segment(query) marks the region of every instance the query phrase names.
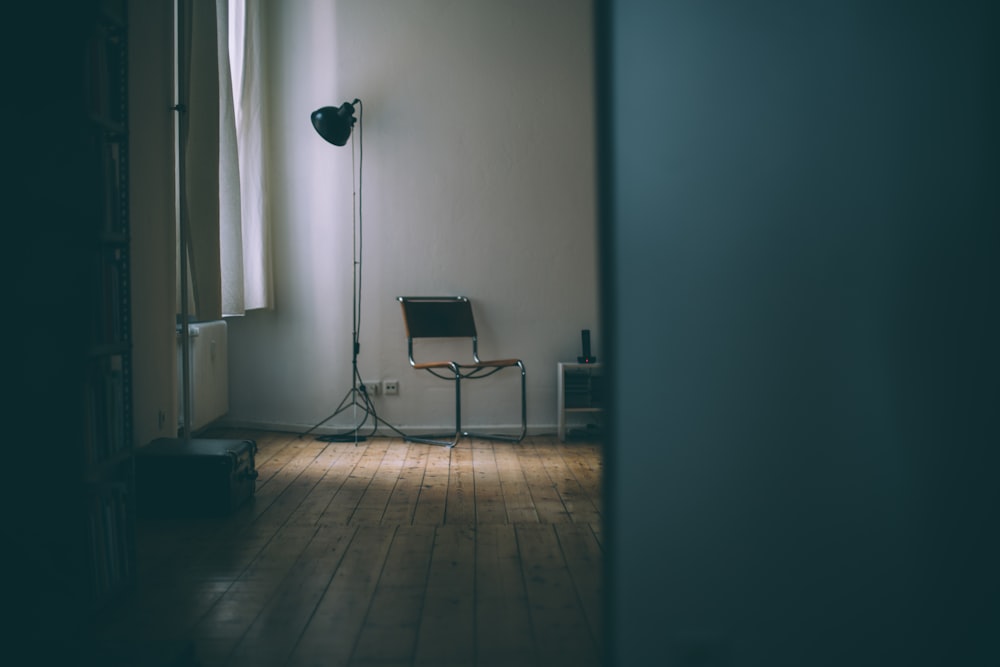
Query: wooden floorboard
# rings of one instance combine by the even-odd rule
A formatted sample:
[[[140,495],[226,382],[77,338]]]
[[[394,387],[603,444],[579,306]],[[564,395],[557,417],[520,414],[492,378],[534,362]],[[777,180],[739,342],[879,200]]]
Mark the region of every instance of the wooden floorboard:
[[[426,586],[422,594],[424,600],[415,655],[414,664],[433,666],[468,665],[475,664],[475,573],[477,564],[475,558],[475,528],[471,526],[445,525],[436,527]]]
[[[139,576],[131,595],[93,621],[95,635],[109,642],[193,642],[200,665],[331,666],[539,667],[599,665],[602,646],[601,445],[534,436],[515,444],[467,438],[454,449],[374,437],[358,443],[332,443],[285,433],[221,430],[205,437],[252,439],[257,443],[258,488],[254,499],[225,518],[139,520],[138,530]]]
[[[523,573],[514,526],[499,524],[477,526],[476,553],[476,620],[477,664],[501,667],[508,665],[521,665],[532,667],[538,665],[535,642]]]

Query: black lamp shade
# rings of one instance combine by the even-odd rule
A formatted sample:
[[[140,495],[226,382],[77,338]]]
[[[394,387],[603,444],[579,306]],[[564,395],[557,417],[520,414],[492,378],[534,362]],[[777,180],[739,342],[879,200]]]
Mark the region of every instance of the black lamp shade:
[[[345,145],[349,137],[355,121],[353,103],[345,102],[339,107],[333,107],[329,106],[318,109],[311,114],[312,124],[321,137],[332,144],[339,146]]]

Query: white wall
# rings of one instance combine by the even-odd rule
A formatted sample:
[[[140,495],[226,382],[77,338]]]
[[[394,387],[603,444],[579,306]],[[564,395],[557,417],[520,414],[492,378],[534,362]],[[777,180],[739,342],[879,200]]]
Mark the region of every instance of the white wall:
[[[275,253],[276,309],[230,320],[230,424],[305,429],[331,414],[351,386],[352,151],[325,143],[313,130],[308,117],[315,108],[361,98],[363,113],[363,187],[360,192],[364,238],[360,369],[366,380],[398,379],[400,395],[375,399],[380,417],[398,427],[415,431],[453,425],[452,385],[409,369],[397,295],[465,294],[477,309],[482,356],[520,356],[527,366],[529,423],[533,431],[551,431],[555,423],[555,368],[558,361],[575,359],[580,349],[580,329],[593,329],[595,354],[602,354],[598,317],[594,168],[593,62],[591,3],[578,0],[449,2],[444,0],[318,0],[309,2],[269,3],[266,25],[269,95],[271,215]],[[466,424],[513,425],[519,418],[516,374],[512,372],[467,391]],[[323,430],[338,430],[344,422],[334,420]]]
[[[173,13],[171,0],[131,0],[129,4],[129,50],[130,173],[133,370],[133,409],[134,443],[144,445],[158,437],[173,437],[177,430],[178,403],[177,399],[175,313],[176,292],[174,275],[177,257],[176,249],[174,191],[173,89],[172,31]]]

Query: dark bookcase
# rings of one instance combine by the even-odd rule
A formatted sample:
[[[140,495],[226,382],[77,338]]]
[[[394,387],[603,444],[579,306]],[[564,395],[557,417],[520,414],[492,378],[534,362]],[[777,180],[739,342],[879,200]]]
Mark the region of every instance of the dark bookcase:
[[[128,33],[125,1],[55,0],[43,3],[12,3],[6,15],[8,30],[0,48],[5,66],[5,120],[3,189],[5,241],[4,277],[5,351],[5,452],[3,556],[9,572],[3,596],[10,620],[8,653],[25,664],[92,664],[79,658],[96,624],[103,622],[136,581],[133,439],[129,189]]]
[[[84,426],[80,462],[81,502],[78,508],[85,531],[84,559],[87,563],[85,600],[98,612],[134,582],[136,568],[135,553],[134,466],[133,460],[129,238],[127,66],[127,7],[122,0],[103,0],[96,4],[83,59],[84,107],[91,149],[89,159],[96,181],[92,192],[96,226],[89,230],[92,273],[88,276],[91,298],[89,336],[82,395]]]

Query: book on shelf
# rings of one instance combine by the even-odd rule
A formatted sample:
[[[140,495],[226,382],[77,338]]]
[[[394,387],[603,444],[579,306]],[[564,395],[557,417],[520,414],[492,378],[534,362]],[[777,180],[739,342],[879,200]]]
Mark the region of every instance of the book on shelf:
[[[100,598],[104,587],[103,586],[100,565],[102,561],[102,555],[99,546],[99,532],[97,524],[97,518],[91,504],[87,509],[87,542],[90,554],[91,594],[95,600]]]
[[[111,21],[119,25],[123,24],[125,19],[125,2],[122,0],[100,0],[99,4],[102,15]]]
[[[104,522],[104,537],[106,544],[106,552],[107,556],[105,566],[108,573],[108,578],[109,586],[113,587],[117,582],[119,570],[117,540],[118,528],[113,507],[113,498],[103,495],[100,499]]]
[[[109,485],[96,485],[87,505],[88,547],[90,563],[91,590],[94,599],[98,604],[131,579],[132,565],[129,550],[129,529],[127,521],[127,490],[124,483],[114,483]]]
[[[117,501],[115,505],[117,513],[117,524],[120,528],[120,538],[117,543],[121,555],[120,558],[123,579],[130,578],[132,573],[132,563],[131,552],[129,546],[129,533],[128,492],[127,487],[123,484],[116,485],[117,493]]]
[[[123,360],[119,354],[97,359],[89,381],[84,391],[86,435],[84,445],[84,459],[87,466],[98,465],[114,456],[127,446],[125,434],[125,382],[123,372]]]
[[[110,127],[119,125],[123,122],[124,91],[125,85],[123,68],[124,44],[120,26],[109,23],[97,23],[88,38],[86,54],[84,61],[84,81],[86,92],[87,113],[97,122]]]
[[[123,250],[118,247],[107,247],[98,256],[95,269],[100,285],[92,312],[92,341],[95,346],[100,346],[122,342],[126,333],[123,329],[123,305],[126,295],[123,290]]]
[[[103,229],[105,233],[113,234],[122,232],[122,208],[123,204],[121,194],[121,146],[115,135],[107,132],[102,141],[101,156],[103,183],[103,196],[102,209]]]
[[[110,86],[108,65],[107,34],[105,28],[100,25],[96,26],[88,39],[84,78],[87,94],[88,112],[94,119],[104,119],[108,117],[109,111],[109,90]]]

